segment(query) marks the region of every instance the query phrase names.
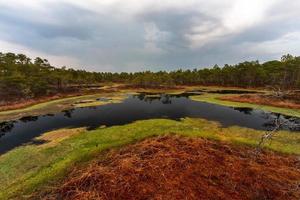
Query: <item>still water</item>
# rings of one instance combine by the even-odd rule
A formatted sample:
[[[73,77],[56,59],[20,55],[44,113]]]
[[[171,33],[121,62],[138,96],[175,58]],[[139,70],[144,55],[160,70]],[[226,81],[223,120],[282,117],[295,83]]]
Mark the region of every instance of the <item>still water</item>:
[[[293,119],[289,117],[248,108],[233,108],[212,104],[193,101],[190,99],[188,94],[180,95],[166,95],[162,94],[156,97],[148,97],[144,94],[140,94],[135,96],[130,96],[121,103],[104,105],[96,107],[78,108],[61,112],[54,115],[34,116],[25,117],[15,121],[4,122],[0,123],[0,154],[8,151],[18,146],[28,143],[34,143],[34,138],[45,132],[62,128],[90,127],[88,129],[93,129],[103,125],[108,126],[127,124],[137,120],[141,120],[159,118],[164,118],[178,120],[185,117],[203,118],[209,120],[218,121],[224,127],[235,125],[245,127],[262,130],[272,129],[274,119],[278,117],[289,121],[284,128],[293,131],[299,131],[300,119]]]

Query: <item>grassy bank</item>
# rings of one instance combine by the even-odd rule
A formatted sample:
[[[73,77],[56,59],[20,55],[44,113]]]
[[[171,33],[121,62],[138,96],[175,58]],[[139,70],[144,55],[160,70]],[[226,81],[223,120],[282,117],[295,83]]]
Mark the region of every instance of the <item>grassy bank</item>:
[[[225,96],[224,94],[209,94],[207,93],[202,95],[196,96],[192,96],[190,97],[192,100],[210,103],[226,106],[231,107],[248,107],[250,108],[264,110],[264,111],[278,113],[290,116],[296,117],[300,117],[300,111],[299,109],[295,109],[283,108],[271,106],[254,104],[250,103],[243,103],[239,102],[227,101],[219,99],[220,97]],[[228,94],[227,93],[226,96],[231,96]]]
[[[122,101],[125,97],[126,96],[122,93],[100,93],[102,94],[97,94],[80,96],[64,98],[41,103],[35,105],[20,109],[4,111],[0,112],[0,121],[13,120],[18,119],[25,116],[36,116],[46,114],[54,114],[63,110],[70,109],[74,107],[80,107],[97,106],[106,104],[110,103],[114,103]],[[97,98],[104,98],[102,97],[109,98],[109,100],[107,101],[96,101]]]
[[[237,88],[217,87],[191,86],[184,86],[171,89],[163,89],[165,88],[155,89],[151,88],[151,89],[140,88],[130,89],[131,88],[126,89],[122,88],[122,85],[113,84],[115,85],[110,85],[102,87],[106,92],[90,95],[77,96],[58,99],[29,106],[24,108],[4,111],[0,111],[0,122],[2,121],[15,120],[25,116],[35,116],[47,114],[54,114],[63,110],[70,109],[74,107],[81,107],[96,106],[103,105],[107,103],[114,103],[122,101],[125,97],[125,94],[135,94],[138,92],[154,93],[179,94],[183,93],[187,91],[198,90],[220,90],[224,89],[229,90],[237,90]],[[201,97],[194,98],[196,100],[200,100],[218,104],[226,105],[230,106],[235,105],[235,103],[229,104],[228,103],[224,104],[225,101],[217,100],[214,98],[209,98],[218,94],[206,94]],[[95,99],[103,97],[112,99],[106,102],[104,101],[95,101]],[[75,103],[81,101],[83,102],[75,105]],[[248,91],[258,91],[253,89]],[[245,89],[238,89],[241,90],[247,90]]]
[[[127,125],[104,128],[100,128],[96,130],[87,132],[83,129],[74,129],[48,133],[38,139],[49,140],[51,145],[44,144],[39,146],[33,145],[22,146],[0,156],[0,178],[1,182],[0,189],[0,199],[8,199],[14,197],[18,199],[23,195],[32,193],[36,189],[53,181],[65,175],[75,163],[86,161],[91,159],[100,152],[110,148],[118,147],[138,141],[148,137],[169,134],[174,134],[192,137],[201,137],[215,140],[226,141],[238,145],[256,145],[263,132],[245,128],[236,127],[222,128],[217,123],[199,119],[192,119],[188,118],[181,121],[176,121],[164,119],[158,119],[139,121]],[[277,134],[272,143],[267,144],[267,148],[273,150],[283,153],[295,154],[300,155],[300,134],[282,131]],[[63,135],[64,139],[57,140],[56,138]]]

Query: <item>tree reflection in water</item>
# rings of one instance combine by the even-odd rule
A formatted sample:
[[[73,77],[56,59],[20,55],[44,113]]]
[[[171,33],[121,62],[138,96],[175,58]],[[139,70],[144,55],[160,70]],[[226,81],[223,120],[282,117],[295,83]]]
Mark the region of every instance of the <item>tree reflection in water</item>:
[[[11,122],[4,122],[0,123],[0,138],[5,135],[5,134],[9,132],[13,129],[14,125],[14,121],[9,121]]]

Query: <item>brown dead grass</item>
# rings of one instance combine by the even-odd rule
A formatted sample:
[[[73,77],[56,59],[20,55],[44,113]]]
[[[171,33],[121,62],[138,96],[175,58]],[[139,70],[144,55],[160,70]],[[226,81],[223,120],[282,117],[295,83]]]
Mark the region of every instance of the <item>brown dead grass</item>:
[[[31,99],[20,99],[17,101],[4,102],[0,104],[0,111],[3,111],[12,110],[25,108],[33,105],[46,102],[63,98],[79,96],[84,95],[81,93],[72,93],[70,94],[59,94],[51,96],[40,97]]]
[[[174,136],[165,136],[146,140],[119,150],[112,151],[86,167],[77,168],[55,189],[42,194],[42,199],[116,199],[120,200],[129,199],[225,199],[235,200],[252,199],[276,199],[285,200],[300,199],[300,160],[291,156],[277,155],[271,152],[264,152],[258,157],[253,156],[253,149],[249,147],[238,147],[198,138],[186,138]]]
[[[68,129],[68,128],[56,130],[45,133],[42,135],[36,138],[36,140],[40,140],[45,142],[44,144],[40,144],[39,147],[40,148],[45,147],[49,147],[57,145],[57,143],[58,143],[72,136],[77,135],[87,130],[86,129],[85,127],[84,127],[80,127],[82,128],[76,128]]]
[[[283,108],[300,109],[300,105],[298,102],[291,100],[283,99],[279,99],[261,95],[236,95],[232,96],[224,96],[219,98],[219,99],[224,100],[239,102],[244,103],[250,103],[264,105],[279,107]]]
[[[49,101],[61,99],[65,98],[81,96],[85,95],[89,95],[103,93],[107,92],[106,90],[98,89],[99,90],[88,91],[72,92],[66,93],[62,93],[46,96],[29,99],[19,99],[15,101],[1,102],[0,103],[0,112],[2,111],[6,111],[11,110],[20,109],[35,105],[41,103],[47,102]]]

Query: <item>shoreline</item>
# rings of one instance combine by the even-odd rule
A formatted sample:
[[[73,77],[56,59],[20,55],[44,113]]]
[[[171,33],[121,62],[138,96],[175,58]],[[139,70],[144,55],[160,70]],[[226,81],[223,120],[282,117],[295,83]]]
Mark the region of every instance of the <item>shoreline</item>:
[[[13,105],[9,107],[17,109],[9,109],[1,111],[1,105],[0,108],[0,121],[4,121],[15,120],[25,116],[34,116],[44,114],[54,114],[63,110],[72,108],[75,101],[88,100],[96,98],[103,96],[103,97],[120,96],[128,93],[145,92],[177,94],[195,90],[210,90],[215,91],[224,89],[229,90],[237,90],[237,88],[212,87],[198,86],[183,86],[179,88],[167,89],[158,88],[156,89],[151,88],[147,89],[143,88],[138,88],[134,89],[124,88],[124,85],[118,84],[120,85],[113,85],[105,86],[100,90],[96,92],[90,93],[77,93],[65,95],[59,95],[53,96],[49,98],[43,98],[39,100],[31,102],[27,104],[23,104],[17,108]],[[277,106],[258,104],[258,102],[240,102],[232,100],[228,100],[224,98],[232,98],[238,95],[218,94],[207,93],[203,92],[205,93],[190,97],[192,100],[201,101],[209,103],[231,107],[247,107],[255,109],[260,109],[268,112],[272,112],[282,114],[293,117],[300,117],[300,109],[296,109],[286,108],[281,106]],[[253,91],[261,92],[264,90],[250,90]],[[248,89],[243,88],[239,88],[240,91]]]
[[[186,85],[170,87],[148,87],[150,88],[144,87],[130,86],[123,84],[114,84],[116,85],[108,86],[104,86],[97,91],[90,92],[86,91],[65,93],[59,93],[47,96],[44,96],[36,98],[25,100],[26,99],[19,101],[13,101],[1,104],[0,105],[0,112],[15,110],[25,108],[50,101],[62,99],[72,97],[91,95],[100,93],[104,92],[105,93],[125,91],[175,91],[173,92],[179,91],[183,91],[188,89],[199,88],[203,89],[204,88],[216,90],[219,89],[238,90],[261,91],[264,89],[262,88],[247,88],[231,87],[227,87],[221,86],[223,87],[213,86],[191,85]]]
[[[66,135],[65,129],[43,134],[43,138],[49,141],[43,145],[25,145],[8,152],[0,157],[0,163],[6,171],[0,171],[0,177],[5,180],[0,188],[0,198],[7,199],[16,195],[28,195],[35,191],[44,187],[48,187],[50,182],[54,183],[68,174],[70,167],[88,164],[92,160],[100,153],[112,149],[118,149],[143,140],[147,138],[152,138],[156,136],[175,135],[191,138],[200,138],[218,142],[224,142],[237,147],[244,146],[248,148],[255,148],[261,136],[265,132],[238,127],[234,127],[222,128],[218,123],[201,119],[184,118],[184,120],[178,121],[163,119],[143,120],[120,126],[114,126],[105,128],[101,128],[91,131],[76,132],[76,129],[70,129]],[[299,145],[297,142],[299,138],[299,134],[285,131],[279,131],[276,138],[264,146],[264,151],[272,152],[272,154],[280,155],[284,157],[291,156],[299,156]]]

